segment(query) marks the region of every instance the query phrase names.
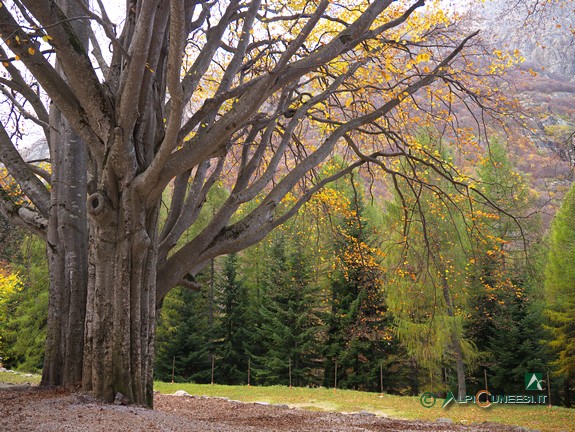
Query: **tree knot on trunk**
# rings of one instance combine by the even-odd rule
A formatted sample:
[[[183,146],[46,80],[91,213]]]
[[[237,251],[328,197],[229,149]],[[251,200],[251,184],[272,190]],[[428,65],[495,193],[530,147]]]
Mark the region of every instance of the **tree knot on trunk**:
[[[105,205],[105,199],[104,195],[99,192],[95,192],[89,196],[87,201],[88,211],[94,216],[101,214],[104,209]]]
[[[113,211],[114,207],[111,201],[105,193],[105,192],[98,191],[89,195],[87,201],[87,208],[89,215],[99,221],[99,223],[110,222],[114,219],[114,215]]]

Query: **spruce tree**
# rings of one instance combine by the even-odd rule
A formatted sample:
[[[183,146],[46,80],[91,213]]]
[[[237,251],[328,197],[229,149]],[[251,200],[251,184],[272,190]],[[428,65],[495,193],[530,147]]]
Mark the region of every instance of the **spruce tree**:
[[[323,315],[326,328],[326,340],[324,344],[325,365],[324,370],[324,385],[333,387],[335,379],[335,368],[337,363],[338,387],[371,390],[380,390],[380,366],[394,350],[391,322],[386,307],[382,284],[382,269],[376,257],[377,249],[370,244],[371,227],[365,215],[365,204],[359,187],[352,176],[346,179],[349,183],[338,184],[340,190],[347,198],[340,201],[349,203],[343,209],[342,214],[334,228],[334,242],[335,268],[330,277],[330,289],[329,310]]]
[[[241,281],[238,274],[238,258],[236,254],[231,254],[225,257],[223,265],[223,273],[218,288],[218,301],[220,312],[220,317],[215,331],[216,341],[216,351],[217,367],[215,368],[216,382],[222,384],[236,385],[247,383],[249,350],[248,342],[252,331],[251,315],[249,308],[249,298],[246,286]]]
[[[524,379],[525,374],[531,372],[544,372],[546,368],[545,362],[546,354],[544,346],[540,342],[544,336],[542,325],[542,309],[540,304],[532,304],[524,297],[516,297],[507,300],[504,310],[494,317],[495,334],[490,338],[487,348],[493,359],[493,364],[489,369],[489,381],[490,389],[502,393],[521,393],[525,390]]]
[[[209,383],[211,379],[211,359],[212,341],[210,329],[208,323],[207,300],[207,288],[203,287],[201,291],[195,291],[185,288],[177,288],[166,297],[159,321],[157,332],[157,342],[155,368],[155,378],[162,381],[171,381],[174,366],[174,382],[186,382]]]
[[[312,373],[317,356],[316,351],[317,346],[316,337],[318,323],[314,311],[315,301],[312,293],[314,288],[310,283],[310,264],[301,241],[295,240],[289,244],[283,231],[278,231],[272,238],[266,267],[263,272],[260,302],[258,306],[258,326],[254,333],[257,342],[252,351],[254,377],[257,384],[272,385],[280,384],[289,386],[291,377],[291,384],[297,386],[316,384]]]
[[[170,381],[172,377],[172,370],[175,362],[174,380],[181,382],[194,381],[200,383],[211,383],[212,357],[215,353],[214,343],[218,317],[215,302],[215,287],[218,270],[218,262],[211,259],[211,265],[195,277],[188,280],[196,289],[178,287],[165,298],[160,309],[156,332],[156,355],[154,369],[156,379]],[[181,241],[187,241],[202,230],[214,214],[218,205],[224,201],[229,193],[220,183],[211,189],[199,214],[197,223],[183,234]],[[169,214],[161,214],[161,220],[165,222],[169,218]],[[220,366],[214,357],[215,367]],[[165,198],[169,202],[170,198],[167,194]]]

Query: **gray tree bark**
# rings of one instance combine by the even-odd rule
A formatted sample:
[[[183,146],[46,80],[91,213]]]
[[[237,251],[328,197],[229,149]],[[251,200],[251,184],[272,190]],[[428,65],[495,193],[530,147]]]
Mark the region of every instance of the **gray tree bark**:
[[[47,231],[47,251],[50,280],[49,303],[45,357],[41,385],[48,386],[59,385],[76,386],[82,383],[82,366],[88,273],[88,232],[86,208],[88,161],[88,151],[86,145],[63,116],[57,107],[52,104],[50,108],[50,128],[49,143],[52,172],[51,181],[52,192]],[[78,16],[81,8],[73,2],[59,1],[60,7],[70,16]],[[73,26],[80,42],[87,48],[88,44],[88,34],[86,28],[76,21]]]
[[[45,358],[41,385],[76,385],[82,382],[82,363],[88,274],[87,255],[88,232],[85,199],[87,191],[86,171],[86,147],[80,138],[72,131],[56,109],[52,114],[53,125],[59,125],[52,132],[51,153],[52,163],[52,197],[47,234],[47,250],[50,279],[49,304]]]
[[[153,368],[156,307],[156,280],[157,248],[155,239],[157,226],[157,209],[147,210],[141,207],[134,198],[133,190],[122,191],[121,205],[113,209],[110,201],[99,192],[91,195],[88,201],[91,223],[89,263],[90,267],[90,282],[88,286],[88,295],[82,383],[85,390],[91,391],[98,397],[108,401],[112,401],[119,391],[131,401],[149,406],[153,405]]]

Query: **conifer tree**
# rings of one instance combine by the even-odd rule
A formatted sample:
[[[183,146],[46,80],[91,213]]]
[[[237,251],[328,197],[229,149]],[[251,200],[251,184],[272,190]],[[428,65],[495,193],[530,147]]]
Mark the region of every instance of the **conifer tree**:
[[[203,383],[211,382],[212,357],[215,349],[214,342],[216,337],[217,317],[215,293],[215,284],[219,270],[216,260],[212,260],[210,265],[194,279],[190,274],[187,287],[179,287],[163,301],[157,328],[157,337],[156,358],[154,368],[155,378],[170,381],[175,362],[175,379],[182,381],[195,381]],[[221,184],[216,184],[207,195],[205,203],[197,216],[198,223],[183,233],[181,241],[185,242],[203,229],[215,212],[216,207],[230,194]],[[168,221],[169,214],[162,214],[161,219]],[[170,196],[166,195],[166,200],[170,202]]]
[[[252,331],[251,318],[249,307],[249,297],[246,286],[241,281],[238,274],[238,258],[236,254],[231,254],[225,257],[223,265],[223,272],[218,289],[218,300],[220,315],[215,332],[216,340],[216,348],[215,353],[217,360],[217,365],[215,372],[217,383],[234,385],[247,383],[249,348],[248,342]]]
[[[490,337],[487,349],[494,362],[489,369],[489,384],[491,389],[504,393],[520,393],[525,390],[524,379],[525,374],[531,372],[542,372],[546,370],[546,354],[544,346],[540,342],[544,337],[542,322],[542,304],[537,302],[531,302],[524,296],[514,296],[506,299],[506,304],[493,319],[495,330],[494,334]]]
[[[341,201],[348,203],[342,207],[342,214],[334,228],[334,241],[335,267],[330,279],[331,284],[329,301],[330,309],[324,316],[326,327],[324,385],[333,386],[336,363],[338,368],[338,385],[345,388],[378,390],[379,386],[380,365],[391,352],[393,338],[382,286],[382,270],[377,257],[378,249],[372,246],[370,237],[372,228],[365,213],[365,204],[360,188],[352,176],[348,176],[345,183],[337,183],[334,188],[339,187],[341,193],[348,196]]]
[[[423,385],[430,388],[438,383],[440,374],[445,375],[445,369],[453,370],[457,379],[458,397],[463,398],[467,392],[466,383],[469,366],[475,361],[477,354],[473,341],[464,335],[464,321],[466,314],[468,294],[466,277],[467,267],[472,254],[473,229],[471,209],[467,199],[459,196],[446,179],[431,169],[418,169],[414,166],[407,164],[400,167],[399,172],[413,172],[420,180],[418,185],[407,189],[402,176],[396,179],[396,201],[388,206],[388,221],[391,233],[387,258],[389,303],[397,324],[400,339],[408,351],[425,371]],[[448,163],[452,163],[448,148],[443,148],[428,135],[418,136],[414,148],[414,153],[432,154]]]
[[[179,288],[175,290],[166,297],[160,318],[157,333],[157,351],[155,367],[155,378],[162,381],[171,381],[174,366],[174,382],[186,382],[209,383],[211,379],[211,364],[212,340],[208,322],[206,287],[199,291],[194,291],[184,288]]]
[[[564,403],[567,407],[571,406],[571,393],[575,380],[575,266],[572,261],[575,253],[575,187],[572,186],[566,195],[564,201],[553,222],[549,242],[550,242],[549,255],[545,273],[545,289],[547,304],[546,313],[548,320],[548,327],[551,333],[549,344],[557,356],[554,366],[557,374],[564,380]]]
[[[254,358],[253,371],[258,384],[272,385],[277,384],[289,385],[291,372],[291,384],[296,386],[316,384],[312,373],[317,356],[315,352],[317,347],[316,336],[318,325],[314,311],[315,301],[312,295],[314,287],[310,285],[310,264],[306,257],[302,241],[294,240],[293,244],[289,244],[284,233],[280,231],[272,237],[269,252],[269,256],[262,280],[262,294],[258,308],[258,327],[254,334],[258,343],[252,353]]]
[[[14,259],[13,271],[17,273],[22,283],[20,289],[14,291],[8,300],[8,304],[10,312],[0,324],[0,355],[5,366],[28,372],[38,372],[42,369],[44,357],[44,347],[46,339],[46,325],[48,302],[48,270],[46,262],[46,251],[42,242],[28,235],[24,240],[18,255],[23,259]]]

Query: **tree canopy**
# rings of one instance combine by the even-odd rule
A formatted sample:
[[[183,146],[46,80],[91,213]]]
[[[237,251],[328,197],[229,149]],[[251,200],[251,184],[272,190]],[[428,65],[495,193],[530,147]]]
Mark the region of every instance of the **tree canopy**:
[[[51,279],[47,350],[43,384],[82,383],[83,387],[110,401],[119,392],[138,403],[151,404],[155,314],[167,293],[177,285],[196,287],[195,276],[215,257],[245,249],[293,216],[318,189],[363,165],[374,165],[413,195],[421,186],[441,192],[418,174],[429,169],[472,200],[485,200],[483,194],[469,195],[468,179],[437,151],[418,144],[412,125],[438,130],[454,139],[473,140],[471,134],[454,121],[457,104],[471,112],[505,112],[499,88],[483,84],[517,59],[498,50],[488,65],[475,62],[481,48],[474,33],[460,27],[461,17],[448,13],[441,1],[278,1],[127,0],[120,26],[101,0],[91,6],[85,0],[17,0],[0,2],[0,56],[4,70],[0,85],[12,108],[4,113],[0,135],[0,161],[4,164],[12,190],[1,187],[0,210],[5,217],[47,240]],[[23,160],[16,147],[23,131],[23,118],[37,125],[49,145],[50,157],[47,167]],[[200,219],[209,190],[223,184],[230,192],[208,219]],[[327,176],[318,176],[318,166],[336,151],[350,160],[347,165]]]

